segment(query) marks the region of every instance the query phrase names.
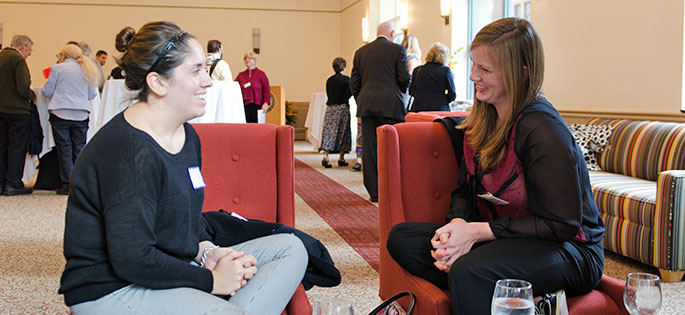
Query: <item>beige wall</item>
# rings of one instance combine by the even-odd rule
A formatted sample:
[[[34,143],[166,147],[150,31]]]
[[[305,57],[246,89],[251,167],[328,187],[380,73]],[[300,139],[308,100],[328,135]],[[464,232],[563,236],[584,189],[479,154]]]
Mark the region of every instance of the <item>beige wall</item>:
[[[56,5],[44,3],[85,3],[85,0],[53,0],[39,4],[23,4],[19,1],[0,1],[0,21],[3,25],[3,44],[7,45],[11,36],[17,32],[25,33],[34,39],[36,46],[29,62],[36,87],[44,83],[40,70],[54,63],[56,50],[67,40],[86,40],[93,50],[104,49],[113,54],[113,36],[125,25],[137,27],[150,20],[164,19],[173,21],[197,36],[202,43],[214,38],[225,42],[225,56],[235,74],[243,69],[242,54],[251,49],[251,27],[260,27],[262,34],[262,54],[257,65],[267,72],[272,84],[284,86],[287,100],[299,102],[307,102],[312,92],[323,91],[326,78],[332,74],[330,62],[336,55],[348,59],[348,75],[351,68],[354,51],[361,46],[361,18],[367,14],[370,0],[239,0],[235,1],[207,0],[200,4],[187,0],[146,1],[128,0],[91,1],[83,5]],[[546,55],[546,75],[544,91],[558,109],[570,111],[638,113],[642,112],[680,116],[683,42],[683,0],[662,0],[656,5],[637,0],[575,1],[532,0],[531,19],[542,37]],[[438,0],[409,0],[409,31],[419,38],[424,55],[433,42],[439,41],[451,46],[451,38],[456,38],[440,17]],[[450,24],[456,23],[455,16],[464,16],[464,6],[458,6]],[[46,21],[53,27],[47,27],[36,21]],[[106,70],[115,66],[109,61]],[[461,4],[467,0],[453,0]]]
[[[416,36],[419,40],[421,51],[422,49],[421,63],[424,62],[425,56],[432,44],[436,42],[441,42],[449,47],[451,38],[451,25],[445,25],[444,20],[440,15],[440,1],[409,0],[409,17],[408,33]]]
[[[334,0],[263,1],[231,1],[233,8],[222,7],[202,8],[176,7],[167,4],[191,6],[197,2],[176,0],[172,1],[148,1],[165,4],[161,6],[140,6],[120,5],[120,3],[147,3],[138,1],[100,1],[111,5],[64,5],[44,4],[23,4],[19,2],[0,2],[0,21],[3,25],[3,44],[7,46],[13,34],[22,33],[29,35],[35,43],[33,55],[28,59],[34,86],[42,86],[45,81],[40,71],[54,63],[57,51],[67,40],[87,41],[94,52],[101,48],[109,52],[110,60],[105,67],[106,73],[115,66],[110,57],[116,54],[114,47],[114,36],[119,30],[128,25],[138,28],[146,22],[154,20],[168,20],[174,22],[197,37],[204,47],[208,39],[219,39],[224,43],[225,57],[235,75],[244,69],[242,55],[252,49],[252,27],[261,27],[261,53],[257,66],[266,72],[272,84],[284,86],[287,99],[293,101],[309,100],[312,91],[322,89],[322,82],[331,74],[329,63],[340,51],[340,25],[339,2]],[[225,3],[221,1],[203,1],[202,6]],[[270,7],[268,10],[246,8]]]
[[[369,0],[362,0],[351,5],[341,13],[341,31],[340,42],[341,48],[340,55],[347,60],[348,68],[346,74],[350,74],[352,69],[354,53],[360,47],[364,45],[362,38],[362,24],[361,26],[362,17],[366,16],[368,11]]]
[[[546,72],[544,92],[559,110],[569,110],[635,113],[640,112],[680,115],[682,84],[683,28],[683,0],[666,0],[655,2],[628,0],[595,1],[591,0],[560,1],[546,0],[532,0],[531,19],[542,37],[546,59]]]

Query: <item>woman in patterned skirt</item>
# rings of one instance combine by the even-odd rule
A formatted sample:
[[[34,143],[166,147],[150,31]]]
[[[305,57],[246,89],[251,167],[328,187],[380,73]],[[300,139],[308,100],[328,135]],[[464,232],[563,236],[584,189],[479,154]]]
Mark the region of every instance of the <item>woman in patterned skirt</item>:
[[[320,149],[324,152],[322,164],[325,168],[331,168],[332,166],[328,160],[328,152],[339,152],[338,166],[347,166],[348,164],[344,158],[345,153],[351,150],[350,110],[349,105],[349,100],[351,93],[349,86],[349,82],[350,78],[344,74],[346,63],[345,59],[336,56],[332,64],[335,74],[328,78],[326,83],[327,103],[324,119],[324,128],[322,136],[322,144]]]

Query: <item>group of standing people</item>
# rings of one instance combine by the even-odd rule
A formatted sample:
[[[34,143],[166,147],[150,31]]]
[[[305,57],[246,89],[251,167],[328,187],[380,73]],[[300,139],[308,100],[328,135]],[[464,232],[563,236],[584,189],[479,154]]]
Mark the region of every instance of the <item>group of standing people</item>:
[[[470,76],[475,92],[475,104],[468,118],[447,130],[455,140],[459,171],[458,185],[451,197],[450,208],[445,215],[446,224],[407,222],[396,225],[390,232],[386,246],[393,259],[408,272],[428,280],[441,289],[450,291],[453,314],[481,314],[490,312],[490,300],[496,281],[505,278],[522,279],[530,282],[537,296],[563,289],[570,297],[587,293],[599,283],[603,272],[603,251],[601,243],[605,228],[591,192],[588,171],[578,147],[561,115],[541,93],[544,71],[544,58],[541,40],[532,25],[524,19],[506,18],[491,23],[478,32],[471,46],[472,71]],[[448,65],[449,49],[440,43],[433,44],[422,66],[413,62],[420,53],[416,37],[405,36],[405,46],[393,44],[394,30],[391,23],[382,23],[377,30],[378,39],[356,50],[349,87],[358,104],[358,115],[361,119],[364,168],[364,183],[372,201],[377,201],[377,156],[376,127],[403,122],[405,113],[403,94],[408,89],[413,98],[412,111],[449,110],[448,104],[455,99],[453,78]],[[327,112],[335,112],[341,100],[330,102]],[[328,80],[344,82],[338,73]],[[342,140],[337,148],[346,149]]]
[[[243,59],[246,69],[237,75],[234,80],[238,82],[240,86],[243,98],[246,122],[251,123],[258,123],[258,111],[268,112],[270,101],[270,86],[268,78],[265,72],[256,67],[257,55],[253,52],[248,52],[244,54]],[[231,81],[232,75],[229,64],[223,59],[224,50],[222,43],[218,40],[210,40],[207,44],[207,50],[206,69],[212,79],[216,81]]]
[[[99,62],[87,55],[89,49],[86,43],[69,42],[57,52],[57,63],[49,68],[47,81],[42,90],[43,96],[49,99],[48,110],[57,156],[61,186],[57,190],[57,194],[65,195],[69,193],[70,179],[73,164],[85,144],[90,112],[90,101],[98,95],[97,89],[102,85],[103,77]],[[9,196],[33,193],[32,189],[24,187],[22,179],[30,128],[33,122],[35,128],[40,128],[40,123],[36,124],[33,117],[37,117],[37,111],[31,103],[36,101],[36,94],[31,88],[31,79],[25,59],[32,54],[33,41],[26,35],[15,35],[12,40],[11,45],[0,52],[0,182],[4,194]]]
[[[405,35],[401,46],[393,42],[396,35],[393,24],[385,22],[377,27],[377,39],[357,50],[355,54],[351,77],[344,76],[346,61],[338,56],[333,62],[334,75],[327,80],[326,89],[328,100],[325,114],[321,148],[323,152],[322,166],[326,168],[333,167],[328,160],[328,152],[339,152],[338,166],[348,166],[343,155],[351,150],[349,99],[353,95],[358,103],[357,114],[361,127],[357,135],[357,152],[362,151],[353,169],[363,169],[364,184],[373,203],[378,201],[377,157],[377,147],[376,128],[382,125],[403,122],[407,111],[441,111],[450,110],[449,104],[456,98],[453,76],[448,64],[450,56],[449,48],[440,43],[433,44],[426,57],[424,65],[420,65],[421,52],[417,38],[412,34]],[[360,167],[364,160],[364,168]]]

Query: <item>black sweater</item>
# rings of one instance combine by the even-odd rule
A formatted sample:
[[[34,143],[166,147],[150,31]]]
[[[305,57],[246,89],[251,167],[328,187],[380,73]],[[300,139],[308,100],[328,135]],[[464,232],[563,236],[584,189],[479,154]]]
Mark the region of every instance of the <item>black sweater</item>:
[[[411,110],[412,112],[429,111],[450,111],[449,104],[456,98],[455,89],[452,72],[448,66],[432,62],[427,63],[414,69],[412,76],[412,81],[409,87],[409,92],[414,98]]]
[[[351,96],[350,86],[349,84],[350,78],[338,72],[327,79],[326,86],[327,100],[326,105],[332,105],[349,104],[349,99]]]
[[[601,241],[604,236],[605,227],[592,194],[588,171],[582,154],[561,115],[545,98],[541,97],[538,101],[533,102],[524,108],[514,131],[514,151],[522,163],[529,206],[533,215],[514,219],[504,217],[488,222],[496,238],[534,238],[561,242],[572,240],[581,227],[587,243],[593,244]],[[452,201],[450,209],[446,216],[446,221],[456,218],[462,218],[468,221],[480,221],[479,216],[470,203],[475,199],[461,175],[458,186],[452,195]]]
[[[97,299],[129,284],[134,284],[155,289],[190,287],[210,292],[213,286],[211,271],[192,266],[188,263],[198,254],[198,232],[203,196],[203,189],[194,190],[189,175],[189,167],[201,166],[200,140],[194,129],[188,124],[184,125],[186,136],[183,148],[178,154],[170,154],[158,145],[148,134],[129,125],[120,113],[102,128],[82,151],[73,169],[72,178],[72,190],[67,206],[64,242],[64,255],[67,261],[61,280],[60,294],[64,294],[65,301],[68,306]]]

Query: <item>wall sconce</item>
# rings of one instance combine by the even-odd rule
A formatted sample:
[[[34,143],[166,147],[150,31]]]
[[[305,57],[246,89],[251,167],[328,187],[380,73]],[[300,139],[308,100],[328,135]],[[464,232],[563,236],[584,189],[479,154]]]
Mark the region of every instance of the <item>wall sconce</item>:
[[[441,0],[440,3],[440,11],[441,11],[440,15],[444,18],[445,22],[445,25],[448,25],[451,12],[451,0]]]
[[[362,40],[364,43],[368,43],[369,41],[369,26],[368,17],[363,17],[362,20]]]
[[[408,0],[403,0],[400,5],[400,12],[399,23],[400,29],[405,33],[403,34],[407,34],[408,28]]]

